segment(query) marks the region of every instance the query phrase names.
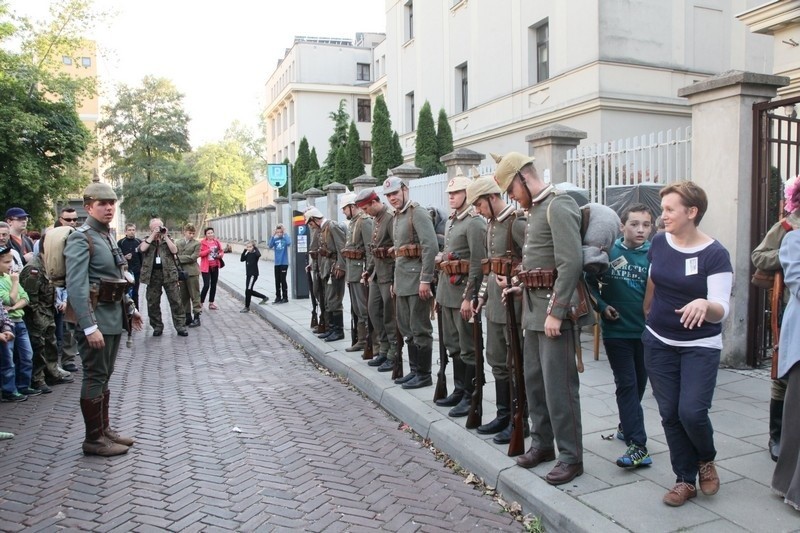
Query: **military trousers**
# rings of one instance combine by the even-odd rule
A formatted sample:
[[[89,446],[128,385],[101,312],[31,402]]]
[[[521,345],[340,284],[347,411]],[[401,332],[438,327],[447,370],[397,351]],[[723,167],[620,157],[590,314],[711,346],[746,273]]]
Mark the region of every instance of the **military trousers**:
[[[58,369],[58,352],[55,327],[54,316],[38,311],[34,311],[24,315],[33,355],[32,383],[39,384],[44,383],[47,376],[57,380],[61,374]]]
[[[344,278],[336,279],[331,275],[325,280],[325,296],[326,312],[330,314],[339,313],[343,313],[343,301],[346,283]]]
[[[176,331],[182,331],[186,329],[185,322],[185,318],[181,302],[179,283],[176,281],[166,283],[163,279],[163,271],[153,270],[150,277],[150,282],[147,286],[146,295],[147,306],[150,325],[153,327],[154,331],[163,331],[164,325],[162,319],[160,304],[161,304],[162,291],[166,293],[172,316],[173,325]]]
[[[122,335],[103,335],[105,346],[101,349],[94,349],[90,347],[82,330],[77,329],[76,334],[83,367],[81,397],[85,399],[96,398],[103,395],[108,388],[108,384],[113,373]]]
[[[510,368],[508,362],[511,357],[510,346],[511,341],[507,326],[504,324],[486,320],[487,335],[486,346],[486,359],[491,367],[492,373],[496,381],[507,380],[510,378]],[[517,325],[520,341],[522,341],[522,334],[519,324]]]
[[[370,284],[368,308],[371,321],[379,343],[379,348],[378,353],[383,354],[387,354],[391,360],[394,360],[396,349],[391,347],[396,347],[397,343],[394,301],[393,300],[390,293],[391,283],[379,283],[373,280]]]
[[[358,282],[347,282],[350,297],[351,309],[357,318],[358,323],[362,325],[365,329],[367,326],[369,317],[368,313],[367,294],[366,295],[367,290],[366,286]]]
[[[202,305],[200,301],[200,275],[188,275],[186,281],[180,283],[180,295],[183,312],[185,315],[190,314],[199,315],[202,310]]]
[[[456,308],[441,306],[443,335],[445,336],[443,340],[448,353],[452,357],[459,356],[463,362],[469,365],[475,365],[475,346],[473,334],[473,324],[462,319],[460,312],[460,308]]]
[[[569,330],[564,330],[559,337],[548,338],[543,331],[525,330],[524,345],[524,372],[527,397],[532,424],[531,433],[533,448],[544,450],[553,449],[554,438],[558,451],[558,460],[568,464],[582,463],[582,431],[579,389],[580,383],[576,363],[574,337]]]
[[[412,342],[421,348],[429,349],[432,348],[432,323],[430,317],[430,308],[432,299],[422,301],[417,294],[408,296],[396,296],[397,308],[396,312],[397,318],[397,323],[401,333],[408,342]]]

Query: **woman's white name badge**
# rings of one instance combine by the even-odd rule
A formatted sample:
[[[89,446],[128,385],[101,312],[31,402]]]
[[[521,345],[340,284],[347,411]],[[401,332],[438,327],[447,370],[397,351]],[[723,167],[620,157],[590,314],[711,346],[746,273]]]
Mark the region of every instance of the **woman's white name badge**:
[[[692,258],[686,259],[685,266],[685,275],[687,276],[696,275],[698,272],[698,260],[697,256]]]

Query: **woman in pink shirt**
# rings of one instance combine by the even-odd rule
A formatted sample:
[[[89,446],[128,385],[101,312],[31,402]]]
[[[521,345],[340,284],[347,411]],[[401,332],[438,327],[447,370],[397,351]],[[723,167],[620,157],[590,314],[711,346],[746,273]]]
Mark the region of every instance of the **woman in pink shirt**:
[[[218,278],[219,270],[224,252],[221,244],[215,237],[213,227],[207,227],[204,231],[205,238],[201,240],[200,253],[199,251],[200,263],[200,269],[203,281],[203,285],[200,296],[201,302],[201,306],[204,305],[206,296],[209,295],[209,309],[214,310],[218,309],[217,305],[214,303]]]

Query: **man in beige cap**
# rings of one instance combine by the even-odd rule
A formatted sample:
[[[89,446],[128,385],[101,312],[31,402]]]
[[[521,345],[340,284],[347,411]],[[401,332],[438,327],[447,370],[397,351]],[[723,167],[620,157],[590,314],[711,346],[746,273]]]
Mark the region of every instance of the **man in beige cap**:
[[[83,378],[80,397],[80,404],[86,430],[83,452],[89,455],[110,456],[124,454],[134,442],[131,438],[122,436],[111,428],[108,415],[110,402],[109,383],[125,325],[123,321],[124,313],[129,317],[131,327],[136,330],[142,330],[142,319],[128,295],[124,285],[126,259],[111,236],[109,226],[115,214],[117,196],[108,184],[93,183],[84,190],[84,206],[88,215],[84,225],[68,237],[64,252],[66,267],[66,287],[69,294],[67,316],[78,323],[76,335],[83,364]]]
[[[454,390],[448,397],[436,401],[436,405],[453,407],[447,414],[452,417],[465,417],[469,412],[476,374],[475,345],[471,320],[473,313],[472,301],[477,295],[482,279],[481,261],[486,257],[486,223],[466,200],[466,190],[471,180],[460,174],[449,181],[446,188],[451,214],[446,226],[444,248],[436,263],[439,271],[436,299],[442,318],[443,338],[438,340],[445,344],[447,351],[452,359]]]
[[[368,362],[368,366],[376,366],[379,372],[388,372],[393,370],[398,347],[397,343],[394,302],[391,295],[391,288],[394,278],[394,259],[389,251],[393,244],[392,230],[394,214],[380,199],[374,189],[365,189],[356,196],[356,205],[373,217],[373,228],[368,248],[370,252],[367,258],[366,270],[362,276],[369,282],[369,295],[368,310],[377,343],[373,348],[379,354]]]
[[[342,253],[346,261],[346,280],[350,295],[351,309],[357,320],[357,342],[344,350],[348,352],[363,351],[366,347],[369,330],[369,319],[367,305],[366,283],[362,283],[362,275],[365,271],[366,264],[369,262],[371,253],[368,247],[371,237],[373,225],[372,218],[356,205],[356,194],[348,192],[341,196],[341,208],[348,221],[347,239]]]
[[[316,216],[323,217],[322,213],[316,207],[312,206],[306,209],[304,215],[310,235],[308,249],[308,263],[305,270],[311,274],[312,287],[309,288],[313,293],[320,306],[320,318],[317,326],[312,327],[312,331],[317,334],[327,333],[330,326],[327,321],[327,316],[325,305],[325,288],[320,275],[320,271],[321,257],[319,257],[319,244],[320,231],[315,227],[309,224],[310,213]]]
[[[429,211],[410,199],[407,185],[398,177],[393,176],[384,181],[383,188],[384,195],[395,210],[393,225],[393,251],[395,255],[395,274],[392,288],[397,297],[397,320],[400,331],[407,343],[410,373],[394,381],[406,389],[419,388],[432,385],[431,373],[432,343],[432,325],[430,319],[430,300],[433,295],[431,287],[434,276],[434,263],[438,248],[436,233]]]
[[[527,403],[525,395],[512,402],[512,378],[509,365],[511,339],[509,333],[507,312],[502,297],[502,290],[506,286],[509,272],[520,264],[525,237],[526,219],[523,211],[518,210],[504,201],[501,190],[491,175],[474,180],[467,188],[467,203],[474,206],[478,213],[488,220],[486,244],[488,258],[489,274],[484,276],[478,297],[478,310],[485,308],[487,330],[486,359],[491,367],[495,382],[497,413],[495,419],[477,428],[478,434],[496,434],[492,441],[498,444],[507,444],[511,441],[512,423],[512,405],[523,410],[524,436],[529,434]],[[517,323],[513,326],[518,329],[518,338],[522,340],[521,319],[521,298],[513,298]]]
[[[325,304],[329,329],[318,337],[328,342],[332,342],[344,339],[343,310],[342,302],[344,295],[346,266],[344,257],[341,253],[344,247],[346,239],[346,230],[344,226],[335,221],[327,220],[317,208],[313,207],[305,212],[306,223],[312,228],[319,231],[319,269],[321,281],[325,288]]]
[[[532,420],[531,447],[525,454],[517,458],[517,464],[525,468],[532,468],[543,462],[555,460],[554,439],[558,448],[558,461],[545,480],[554,485],[566,484],[583,473],[582,433],[578,375],[575,354],[575,339],[572,328],[593,323],[591,312],[577,318],[573,313],[577,307],[576,288],[582,280],[581,215],[574,200],[543,181],[533,165],[534,158],[513,152],[502,157],[497,166],[495,178],[501,190],[507,191],[528,213],[525,243],[523,250],[522,271],[512,281],[513,287],[505,289],[506,297],[523,293],[524,358],[527,396]]]

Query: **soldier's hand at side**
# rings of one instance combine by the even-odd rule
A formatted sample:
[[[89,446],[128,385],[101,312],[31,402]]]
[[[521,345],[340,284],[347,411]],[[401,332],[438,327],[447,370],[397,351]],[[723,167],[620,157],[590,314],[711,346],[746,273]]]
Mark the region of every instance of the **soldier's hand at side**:
[[[305,270],[307,272],[311,272],[312,268],[310,264],[308,265],[306,265]]]
[[[548,315],[545,321],[544,327],[546,336],[550,338],[555,338],[561,336],[561,326],[562,320],[551,315]]]
[[[508,276],[496,275],[495,278],[497,285],[502,288],[506,288],[508,286],[507,277]]]
[[[503,290],[502,300],[504,304],[507,304],[509,300],[515,298],[522,293],[522,287],[508,287]]]
[[[103,334],[99,330],[96,330],[86,337],[86,339],[90,347],[94,349],[103,349],[105,345]]]
[[[420,282],[418,292],[418,294],[421,300],[426,301],[432,297],[432,293],[430,283]]]
[[[390,287],[390,294],[392,297],[396,297],[396,293],[395,293],[393,284],[391,284]]]
[[[473,315],[473,310],[471,302],[468,300],[463,300],[460,309],[460,314],[463,320],[467,321],[471,319]]]
[[[476,314],[480,312],[484,306],[486,301],[485,298],[479,297],[477,300],[477,304],[472,307],[472,311],[475,315]]]
[[[136,310],[131,316],[131,326],[133,330],[137,331],[141,331],[143,328],[143,322],[141,314]]]

